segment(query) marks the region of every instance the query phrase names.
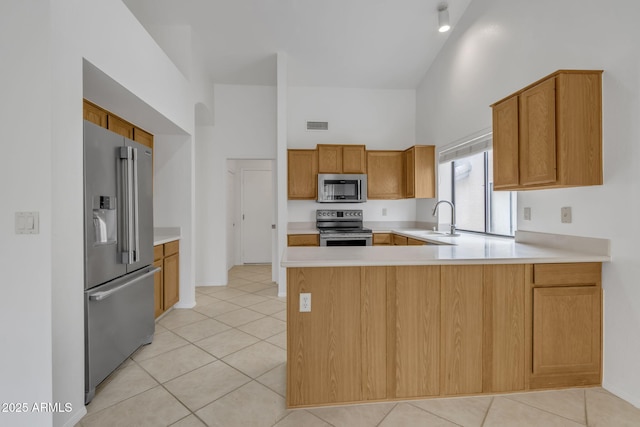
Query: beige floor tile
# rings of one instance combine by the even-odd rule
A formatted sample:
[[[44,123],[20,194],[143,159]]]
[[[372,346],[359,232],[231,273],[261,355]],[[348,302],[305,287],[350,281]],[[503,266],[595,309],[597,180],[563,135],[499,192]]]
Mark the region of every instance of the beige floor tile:
[[[154,336],[154,340],[151,344],[144,346],[139,349],[132,355],[132,359],[138,362],[142,361],[190,343],[172,332],[168,331],[167,332]]]
[[[218,302],[208,305],[201,307],[197,306],[192,309],[209,317],[215,317],[219,315],[240,309],[241,307],[237,305],[229,303],[225,301]]]
[[[256,380],[277,393],[283,397],[286,397],[286,363],[284,363],[258,377]]]
[[[263,296],[252,294],[248,294],[236,297],[227,300],[228,302],[245,307],[253,306],[253,305],[267,301],[268,301],[268,298]]]
[[[140,362],[140,366],[152,375],[158,382],[163,383],[186,373],[210,363],[217,359],[205,351],[193,345],[187,345]]]
[[[265,317],[238,327],[238,329],[262,339],[268,338],[278,334],[286,330],[286,323],[280,320],[269,317]]]
[[[562,416],[586,425],[585,412],[585,389],[570,389],[568,390],[559,390],[535,392],[511,394],[503,397],[510,399]]]
[[[321,408],[309,409],[310,412],[329,423],[335,426],[364,427],[377,426],[396,405],[395,403],[376,403],[378,404],[360,405],[353,405]]]
[[[219,291],[227,289],[227,287],[223,285],[218,285],[220,286],[202,286],[196,287],[196,291],[203,294],[208,295],[215,297],[215,293],[219,292]]]
[[[281,311],[271,315],[271,317],[273,317],[275,318],[286,322],[287,318],[286,310],[282,310],[284,311]]]
[[[640,410],[629,403],[606,391],[607,390],[597,391],[588,389],[585,391],[586,397],[588,427],[608,427],[612,426],[619,427],[635,427],[640,426]]]
[[[200,306],[201,307],[222,301],[220,299],[213,297],[209,295],[196,292],[196,306]]]
[[[215,317],[215,319],[222,322],[234,327],[237,327],[261,318],[266,317],[262,314],[244,308],[226,313]]]
[[[171,424],[171,427],[205,427],[207,426],[194,415],[192,414],[188,416],[173,424]]]
[[[394,407],[379,425],[381,427],[395,427],[399,426],[408,427],[457,427],[457,425],[409,404],[405,403],[401,403]]]
[[[230,277],[227,286],[230,288],[238,289],[239,288],[248,285],[256,283],[252,281],[242,277]]]
[[[284,398],[260,384],[253,381],[203,408],[195,413],[208,425],[214,427],[248,426],[255,427],[271,427],[286,414]],[[252,402],[248,406],[247,402]]]
[[[251,306],[250,309],[261,313],[267,315],[272,315],[281,311],[286,310],[286,304],[287,303],[271,299],[267,299],[269,300]],[[280,320],[286,320],[285,318]]]
[[[206,316],[200,313],[190,309],[174,309],[161,319],[158,323],[170,330],[176,329],[177,328],[197,321],[206,319]]]
[[[100,384],[97,388],[95,397],[90,404],[86,406],[88,413],[94,413],[148,390],[159,384],[146,372],[134,362],[126,366],[122,366],[115,371]]]
[[[217,298],[223,300],[229,300],[229,299],[238,297],[243,295],[247,295],[247,293],[243,291],[237,289],[229,288],[231,287],[227,287],[223,290],[221,290],[211,295]]]
[[[172,380],[164,384],[167,389],[192,411],[199,409],[250,381],[251,379],[222,362],[216,361]]]
[[[284,331],[267,339],[265,341],[278,346],[286,350],[287,346],[287,336],[286,331]]]
[[[168,331],[168,329],[161,325],[157,323],[155,325],[155,336],[157,336],[157,335]]]
[[[484,420],[493,397],[465,397],[463,398],[457,398],[435,399],[412,401],[411,404],[457,424],[467,427],[481,427]]]
[[[275,427],[332,427],[327,423],[305,410],[292,410],[289,414],[278,423],[273,426]]]
[[[141,427],[153,427],[169,425],[185,416],[189,415],[189,411],[177,400],[163,388],[159,386],[113,406],[93,414],[89,415],[82,420],[83,426],[88,427],[128,427],[132,426]]]
[[[264,342],[259,342],[223,358],[223,361],[244,373],[252,378],[255,378],[267,372],[286,361],[286,352],[280,348],[271,344]]]
[[[277,298],[278,296],[278,291],[277,286],[274,286],[254,293],[257,295],[266,296],[272,298]]]
[[[221,358],[258,342],[258,338],[235,329],[229,330],[201,340],[194,344],[218,358]]]
[[[207,318],[208,319],[203,320],[175,329],[174,332],[189,341],[194,342],[208,337],[224,331],[231,328],[227,325],[216,320]]]
[[[575,427],[583,425],[566,418],[558,416],[503,397],[495,397],[492,403],[485,420],[484,427],[512,427],[516,425],[519,427]]]
[[[242,285],[243,286],[238,286],[238,289],[243,290],[243,291],[252,293],[260,291],[266,289],[270,288],[272,286],[270,284],[251,282],[250,284]]]

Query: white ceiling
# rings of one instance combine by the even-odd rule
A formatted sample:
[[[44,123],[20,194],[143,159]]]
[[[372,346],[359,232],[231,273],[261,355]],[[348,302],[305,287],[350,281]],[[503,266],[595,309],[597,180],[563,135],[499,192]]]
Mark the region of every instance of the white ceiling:
[[[287,76],[289,85],[391,89],[414,89],[425,74],[450,33],[438,33],[437,28],[437,7],[443,0],[122,0],[152,35],[157,34],[157,28],[189,25],[204,47],[205,63],[213,83],[237,84],[274,85],[276,80],[276,66],[275,53],[281,51],[287,54]],[[452,26],[460,19],[471,0],[447,0]],[[166,52],[171,50],[157,37],[158,43]]]

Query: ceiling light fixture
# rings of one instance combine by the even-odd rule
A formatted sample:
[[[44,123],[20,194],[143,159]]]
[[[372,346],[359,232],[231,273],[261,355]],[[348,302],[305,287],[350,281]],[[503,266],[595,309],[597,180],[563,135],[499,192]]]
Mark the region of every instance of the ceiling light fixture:
[[[439,23],[438,32],[446,32],[450,30],[449,15],[447,3],[443,3],[438,6],[438,19]]]

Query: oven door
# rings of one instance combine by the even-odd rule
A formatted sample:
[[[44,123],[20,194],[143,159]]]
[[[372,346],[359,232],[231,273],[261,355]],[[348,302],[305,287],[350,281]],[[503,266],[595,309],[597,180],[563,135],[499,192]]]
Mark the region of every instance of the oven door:
[[[326,235],[320,234],[320,246],[372,246],[372,234],[334,234]]]

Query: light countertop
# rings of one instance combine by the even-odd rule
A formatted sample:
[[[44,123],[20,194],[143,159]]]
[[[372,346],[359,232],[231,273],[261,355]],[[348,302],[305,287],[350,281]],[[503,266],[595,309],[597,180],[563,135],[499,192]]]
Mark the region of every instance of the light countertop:
[[[585,262],[607,262],[611,260],[608,240],[528,232],[518,232],[515,239],[462,233],[456,237],[433,234],[425,235],[425,230],[391,230],[395,233],[432,242],[438,245],[412,246],[328,247],[286,247],[280,265],[286,267],[378,266],[393,265],[485,264],[546,263]]]
[[[159,227],[154,229],[154,246],[166,243],[177,240],[181,239],[180,227]]]

